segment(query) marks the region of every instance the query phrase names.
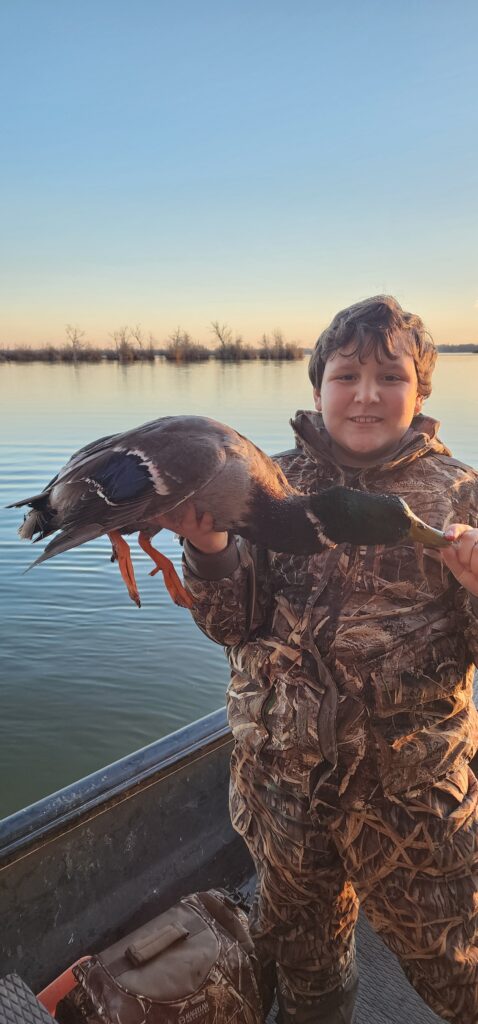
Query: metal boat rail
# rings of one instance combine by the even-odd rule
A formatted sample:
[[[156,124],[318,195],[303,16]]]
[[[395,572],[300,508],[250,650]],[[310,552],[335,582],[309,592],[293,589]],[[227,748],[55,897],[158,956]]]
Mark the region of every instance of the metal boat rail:
[[[230,737],[225,708],[221,708],[73,783],[0,821],[0,867],[11,856],[54,833],[59,828],[74,824],[83,816],[131,789],[152,779],[159,773],[191,758],[199,749],[203,752]]]

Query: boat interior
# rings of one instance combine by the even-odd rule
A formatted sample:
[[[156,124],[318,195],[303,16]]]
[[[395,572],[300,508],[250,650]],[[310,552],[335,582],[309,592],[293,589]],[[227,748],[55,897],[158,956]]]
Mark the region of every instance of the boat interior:
[[[218,886],[252,895],[254,888],[253,866],[244,842],[232,831],[228,810],[229,758],[233,743],[223,708],[205,717],[0,822],[0,902],[1,908],[0,979],[15,972],[37,995],[81,956],[97,952],[162,912],[187,893]],[[375,935],[362,914],[357,932],[360,979],[357,1024],[432,1024],[439,1021],[409,985],[396,959]],[[269,1023],[276,1018],[272,1010]]]

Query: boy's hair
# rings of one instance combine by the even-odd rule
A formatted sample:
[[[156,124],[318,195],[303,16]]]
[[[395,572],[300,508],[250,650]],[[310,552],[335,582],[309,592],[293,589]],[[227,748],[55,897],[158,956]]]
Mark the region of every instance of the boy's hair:
[[[404,311],[393,296],[380,295],[359,302],[337,313],[328,327],[322,332],[317,341],[309,363],[309,376],[315,389],[320,390],[326,361],[332,354],[344,348],[352,341],[356,343],[353,353],[362,362],[373,353],[380,363],[384,357],[391,359],[397,358],[397,348],[405,349],[414,359],[418,381],[418,394],[426,398],[431,392],[431,378],[437,356],[437,352],[432,337],[426,330],[420,317]]]

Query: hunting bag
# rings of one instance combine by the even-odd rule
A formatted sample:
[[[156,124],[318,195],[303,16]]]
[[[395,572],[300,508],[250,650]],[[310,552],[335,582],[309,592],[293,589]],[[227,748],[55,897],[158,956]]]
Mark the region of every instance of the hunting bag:
[[[72,970],[101,1024],[222,1024],[259,1024],[264,1020],[259,990],[259,967],[248,930],[246,913],[237,905],[238,900],[221,890],[210,890],[185,896],[172,908],[117,942],[101,953],[82,962]]]

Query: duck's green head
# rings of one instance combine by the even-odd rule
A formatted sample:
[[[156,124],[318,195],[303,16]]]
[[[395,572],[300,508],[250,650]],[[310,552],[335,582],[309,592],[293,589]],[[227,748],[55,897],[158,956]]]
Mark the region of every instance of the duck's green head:
[[[348,543],[358,545],[381,545],[394,544],[404,541],[419,542],[428,547],[444,547],[450,544],[441,531],[428,526],[414,514],[403,499],[396,495],[375,494],[345,487],[335,486],[311,498],[311,508],[320,521],[324,532],[329,539],[337,543]]]

